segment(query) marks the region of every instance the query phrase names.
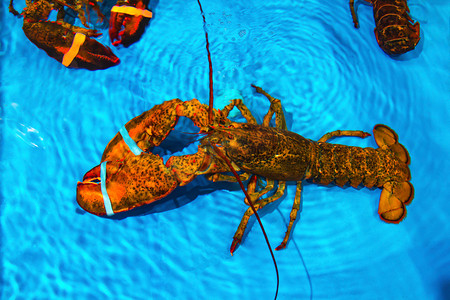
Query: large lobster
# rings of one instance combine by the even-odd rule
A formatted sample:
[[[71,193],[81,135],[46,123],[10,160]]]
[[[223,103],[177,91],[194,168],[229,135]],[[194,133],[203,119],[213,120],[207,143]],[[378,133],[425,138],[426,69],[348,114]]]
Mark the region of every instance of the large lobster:
[[[229,171],[227,159],[235,169],[241,171],[240,178],[249,180],[247,191],[255,207],[259,209],[283,196],[286,181],[297,181],[297,190],[288,228],[282,242],[276,249],[283,249],[286,245],[300,205],[302,181],[306,180],[323,185],[335,184],[341,187],[348,183],[354,188],[363,185],[369,188],[378,187],[382,189],[378,212],[384,222],[399,223],[406,215],[406,206],[414,198],[414,189],[410,182],[409,153],[398,141],[397,133],[385,125],[376,125],[373,131],[375,140],[379,148],[362,148],[326,143],[329,139],[341,136],[352,136],[364,138],[371,134],[361,131],[334,131],[326,134],[316,142],[286,130],[286,124],[280,100],[274,98],[257,86],[256,91],[265,95],[271,102],[270,108],[261,125],[257,124],[255,119],[240,99],[235,99],[221,111],[213,110],[213,125],[208,125],[208,106],[200,103],[195,99],[184,102],[178,99],[167,101],[130,120],[108,144],[103,154],[100,165],[87,172],[82,181],[77,184],[77,201],[84,210],[96,215],[103,216],[131,210],[136,207],[155,202],[171,193],[178,186],[186,185],[199,175],[205,175],[211,181],[237,181],[234,177],[224,174]],[[152,148],[159,145],[174,128],[179,117],[188,117],[206,136],[201,139],[197,153],[191,155],[173,156],[164,164],[162,158],[150,152]],[[235,234],[231,248],[232,254],[240,242],[253,211],[249,208],[245,213]],[[227,115],[235,106],[239,109],[247,123],[231,122]],[[257,189],[257,178],[266,178],[267,185],[261,189]],[[261,198],[274,188],[276,180],[278,185],[274,194],[265,198]],[[269,124],[274,114],[276,127],[270,127]],[[218,156],[217,147],[223,154]]]
[[[402,54],[414,49],[420,40],[420,25],[418,21],[413,24],[413,21],[409,14],[409,10],[406,0],[364,0],[373,5],[373,10],[376,26],[374,30],[376,39],[381,49],[387,53],[393,55]],[[349,3],[352,16],[355,28],[360,27],[354,6],[354,0],[350,0]]]

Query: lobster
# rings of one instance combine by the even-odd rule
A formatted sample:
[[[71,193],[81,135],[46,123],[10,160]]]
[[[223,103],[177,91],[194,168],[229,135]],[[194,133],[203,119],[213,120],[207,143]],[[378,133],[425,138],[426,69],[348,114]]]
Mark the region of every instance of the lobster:
[[[119,59],[108,47],[91,38],[102,36],[97,30],[88,29],[72,25],[63,20],[65,15],[64,7],[68,7],[77,12],[78,17],[84,26],[88,27],[84,9],[90,6],[102,20],[104,18],[96,1],[80,0],[26,0],[26,6],[22,12],[23,18],[23,30],[28,39],[39,48],[42,49],[51,57],[62,63],[64,66],[72,68],[83,68],[91,70],[105,69],[116,65],[120,63]],[[48,21],[49,16],[52,10],[58,10],[56,22]],[[21,15],[13,8],[13,0],[10,0],[9,11],[16,16]]]
[[[115,46],[122,45],[126,48],[139,40],[144,32],[147,25],[152,17],[152,12],[147,9],[149,0],[118,0],[115,6],[111,9],[111,13],[109,27],[109,35],[113,45]]]
[[[373,5],[373,9],[376,26],[374,30],[376,39],[381,49],[388,54],[393,55],[397,55],[405,53],[414,49],[420,40],[420,26],[419,22],[414,22],[410,16],[406,0],[364,0]],[[355,28],[360,27],[354,6],[354,0],[350,0],[349,3],[353,21]]]
[[[287,231],[277,250],[285,248],[299,209],[303,180],[323,185],[334,184],[341,187],[348,183],[355,188],[361,185],[370,188],[377,187],[382,189],[379,204],[378,212],[381,219],[389,223],[399,223],[406,215],[406,207],[415,196],[409,169],[410,157],[405,147],[399,143],[397,134],[386,125],[376,125],[373,130],[374,137],[379,148],[364,148],[326,143],[329,139],[344,136],[367,138],[370,133],[354,130],[334,131],[326,134],[317,141],[310,140],[287,130],[286,124],[280,100],[274,98],[259,87],[255,87],[257,92],[266,96],[270,102],[270,108],[261,125],[257,124],[256,120],[241,99],[234,99],[221,110],[213,110],[212,125],[208,119],[208,106],[195,99],[184,102],[179,99],[170,100],[158,105],[129,121],[108,144],[101,158],[101,164],[88,171],[77,185],[77,202],[87,212],[100,216],[111,215],[155,202],[165,197],[178,186],[186,185],[199,175],[205,175],[210,181],[237,181],[234,177],[223,173],[230,171],[228,161],[239,173],[239,179],[248,180],[247,192],[251,200],[245,199],[247,205],[252,201],[257,211],[283,195],[287,181],[297,181],[296,192]],[[205,136],[200,141],[197,154],[170,157],[165,164],[162,158],[150,152],[152,148],[159,145],[175,127],[180,116],[190,118]],[[241,241],[249,220],[254,211],[249,208],[245,213],[233,238],[230,250],[232,254]],[[228,114],[236,106],[247,122],[241,123],[228,120]],[[268,126],[275,113],[275,127]],[[260,188],[261,178],[265,178],[266,185]],[[275,190],[271,196],[263,198],[270,190]]]

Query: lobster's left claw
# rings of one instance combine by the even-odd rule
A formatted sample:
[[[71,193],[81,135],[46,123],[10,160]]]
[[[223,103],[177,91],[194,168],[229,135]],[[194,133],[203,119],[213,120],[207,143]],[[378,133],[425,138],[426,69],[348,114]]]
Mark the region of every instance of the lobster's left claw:
[[[148,24],[150,19],[152,16],[152,12],[147,9],[148,0],[127,0],[123,1],[119,0],[116,5],[112,8],[111,12],[109,28],[109,34],[113,45],[117,46],[120,44],[127,47],[136,42],[140,39],[145,30],[145,28]]]

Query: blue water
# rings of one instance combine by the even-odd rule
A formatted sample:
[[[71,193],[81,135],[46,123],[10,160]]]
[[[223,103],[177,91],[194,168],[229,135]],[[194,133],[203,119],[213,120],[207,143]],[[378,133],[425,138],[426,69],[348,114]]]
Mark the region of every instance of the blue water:
[[[104,71],[68,70],[29,42],[21,29],[21,21],[8,13],[7,1],[2,1],[0,30],[1,94],[1,195],[0,294],[2,299],[273,299],[276,285],[275,271],[259,226],[255,222],[233,257],[228,253],[232,238],[246,207],[237,184],[212,184],[201,178],[177,191],[166,200],[142,214],[119,219],[100,218],[82,211],[76,203],[76,184],[88,170],[97,165],[108,142],[127,121],[165,100],[197,98],[205,104],[208,99],[208,69],[202,20],[197,1],[150,1],[154,16],[141,41],[128,48],[112,49],[122,62],[119,66]],[[450,194],[449,190],[450,116],[450,5],[448,1],[408,1],[412,16],[421,23],[421,41],[414,51],[395,59],[388,56],[378,47],[373,32],[374,24],[371,6],[360,5],[358,9],[361,29],[354,29],[347,1],[203,1],[210,41],[214,71],[215,108],[222,108],[232,96],[240,95],[260,122],[268,108],[268,100],[254,93],[249,84],[257,84],[282,101],[289,129],[311,139],[317,139],[327,132],[339,129],[371,131],[376,123],[387,124],[397,132],[401,143],[409,150],[415,196],[405,220],[397,225],[387,224],[378,219],[377,210],[380,190],[326,187],[305,183],[303,191],[303,211],[286,249],[275,253],[280,274],[279,299],[450,299]],[[291,184],[283,198],[264,213],[262,220],[273,248],[283,239],[296,187]],[[377,147],[371,137],[366,139],[342,138],[332,142],[365,147]],[[110,45],[107,30],[103,29],[102,44]],[[21,9],[25,4],[17,1],[16,8]]]

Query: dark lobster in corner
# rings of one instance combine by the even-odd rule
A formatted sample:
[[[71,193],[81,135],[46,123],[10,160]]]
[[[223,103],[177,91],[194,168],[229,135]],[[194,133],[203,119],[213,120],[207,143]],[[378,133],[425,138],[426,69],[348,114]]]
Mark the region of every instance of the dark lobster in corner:
[[[262,125],[258,125],[254,117],[240,99],[235,99],[221,110],[213,110],[212,125],[208,120],[208,106],[200,103],[196,99],[184,102],[178,99],[166,101],[128,122],[108,144],[103,154],[100,165],[87,172],[82,181],[77,184],[77,201],[83,209],[93,214],[101,216],[127,211],[139,206],[156,202],[169,194],[178,186],[186,185],[199,175],[205,175],[211,181],[236,181],[235,177],[225,174],[229,169],[224,158],[228,159],[236,170],[241,172],[239,177],[244,180],[249,179],[247,191],[257,210],[279,199],[284,193],[286,181],[297,181],[297,189],[287,231],[277,250],[285,248],[300,205],[302,181],[306,180],[323,185],[335,184],[341,187],[348,183],[353,187],[364,186],[369,188],[378,187],[382,189],[378,209],[379,216],[384,222],[399,223],[406,215],[406,206],[412,201],[414,194],[409,168],[410,158],[406,149],[399,143],[397,134],[386,125],[376,125],[373,130],[375,141],[380,148],[362,148],[326,143],[329,139],[342,136],[369,137],[369,133],[351,130],[335,131],[326,134],[316,142],[287,130],[280,100],[274,98],[257,86],[256,91],[266,96],[271,102],[269,111],[264,117]],[[197,154],[173,156],[165,163],[162,158],[150,152],[152,148],[159,145],[174,128],[179,117],[188,117],[206,135],[200,141]],[[250,207],[245,213],[235,234],[231,248],[232,254],[240,242],[253,211]],[[238,108],[247,122],[243,123],[233,122],[227,118],[234,106]],[[275,127],[268,126],[275,113]],[[225,157],[218,155],[214,148],[219,148]],[[275,190],[273,195],[263,198],[270,190]]]
[[[80,0],[26,0],[26,6],[23,11],[23,30],[28,39],[38,47],[44,50],[51,57],[62,63],[64,66],[72,68],[82,68],[92,70],[105,69],[116,65],[120,63],[119,58],[113,53],[109,47],[103,45],[96,40],[92,39],[101,35],[97,30],[88,29],[80,27],[64,22],[65,13],[64,6],[73,9],[84,26],[88,27],[85,15],[85,10],[93,9],[98,15],[100,19],[104,18],[96,1]],[[58,10],[56,22],[47,21],[52,10]],[[9,11],[16,16],[21,15],[13,8],[13,0],[10,0]]]
[[[420,40],[420,26],[419,22],[414,22],[410,16],[406,0],[365,0],[373,5],[373,9],[376,26],[374,32],[378,43],[382,50],[391,55],[396,55],[405,53],[414,49]],[[359,27],[358,19],[354,7],[354,0],[349,0],[350,8],[355,28]]]

